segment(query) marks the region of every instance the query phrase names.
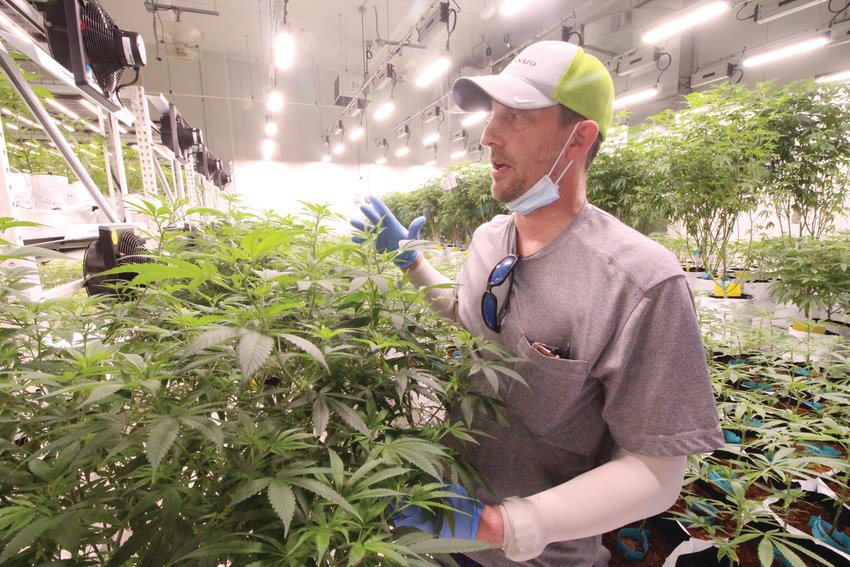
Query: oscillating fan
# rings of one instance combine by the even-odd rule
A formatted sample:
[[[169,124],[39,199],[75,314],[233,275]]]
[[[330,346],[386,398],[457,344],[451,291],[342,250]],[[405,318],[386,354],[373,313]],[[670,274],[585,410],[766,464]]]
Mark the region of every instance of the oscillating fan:
[[[37,5],[44,12],[48,43],[53,57],[62,65],[74,74],[75,84],[110,110],[117,110],[122,107],[116,93],[125,70],[130,68],[139,69],[146,65],[146,53],[143,39],[139,33],[121,30],[97,0],[48,0]]]
[[[160,131],[162,143],[174,152],[178,159],[185,163],[192,147],[203,145],[203,134],[201,130],[196,128],[192,128],[186,121],[173,104],[171,104],[168,113],[164,114],[160,120]]]
[[[154,262],[148,255],[141,239],[131,229],[117,230],[113,228],[101,226],[99,230],[98,239],[88,245],[84,257],[84,270],[85,286],[89,295],[101,294],[108,295],[123,296],[122,292],[115,288],[116,284],[132,280],[138,274],[134,272],[106,275],[97,275],[105,271],[120,266]]]

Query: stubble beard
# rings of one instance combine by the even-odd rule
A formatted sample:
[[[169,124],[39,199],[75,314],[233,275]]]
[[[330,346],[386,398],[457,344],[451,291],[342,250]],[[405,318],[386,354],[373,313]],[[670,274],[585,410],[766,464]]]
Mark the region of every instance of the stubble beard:
[[[521,181],[513,180],[500,186],[495,180],[491,184],[491,194],[495,200],[503,204],[509,203],[517,199],[526,192],[528,188],[523,185]]]

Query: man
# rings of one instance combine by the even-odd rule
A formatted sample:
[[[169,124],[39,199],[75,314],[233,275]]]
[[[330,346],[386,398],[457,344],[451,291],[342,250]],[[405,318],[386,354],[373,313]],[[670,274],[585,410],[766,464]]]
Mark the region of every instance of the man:
[[[498,216],[475,232],[455,289],[437,289],[427,292],[433,308],[479,336],[500,342],[524,360],[515,367],[529,385],[506,382],[500,390],[510,427],[502,427],[481,415],[473,425],[487,435],[461,448],[463,456],[480,470],[494,492],[477,491],[483,504],[468,510],[478,522],[462,536],[486,540],[500,549],[471,555],[480,565],[605,566],[610,556],[601,545],[600,534],[666,510],[679,495],[688,454],[713,450],[723,443],[693,303],[680,267],[673,254],[586,202],[586,173],[612,119],[613,83],[604,65],[578,47],[565,42],[543,41],[524,49],[500,75],[457,79],[453,86],[453,99],[463,110],[489,109],[492,114],[481,141],[490,151],[493,196],[513,212]],[[402,239],[416,239],[424,218],[404,229],[377,199],[362,208],[373,224],[382,219],[381,247],[394,250]],[[397,257],[416,285],[433,285],[447,281],[416,252],[407,250]]]

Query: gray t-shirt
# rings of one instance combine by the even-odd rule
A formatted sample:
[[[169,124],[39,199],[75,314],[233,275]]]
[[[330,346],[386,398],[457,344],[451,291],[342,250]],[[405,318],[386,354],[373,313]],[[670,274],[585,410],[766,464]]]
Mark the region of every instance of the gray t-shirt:
[[[463,444],[461,454],[481,471],[494,493],[479,490],[478,497],[490,505],[512,496],[524,497],[552,488],[610,460],[615,445],[638,454],[669,456],[711,451],[723,443],[704,352],[693,303],[681,268],[672,253],[588,203],[563,233],[537,253],[520,259],[515,269],[510,303],[499,334],[490,331],[481,320],[481,299],[491,269],[507,254],[516,253],[513,217],[501,215],[479,228],[473,236],[467,261],[458,278],[458,319],[469,332],[499,342],[524,360],[512,366],[528,382],[529,388],[505,377],[498,395],[507,403],[504,414],[511,426],[505,428],[478,414],[472,427],[489,434],[478,438],[479,444]],[[548,566],[590,566],[607,556],[598,537],[549,544],[542,555],[521,565]],[[470,556],[487,567],[517,565],[497,550]],[[534,340],[569,352],[569,359],[548,358],[530,347]],[[493,290],[502,305],[509,286],[507,282]],[[480,392],[494,392],[482,376]]]

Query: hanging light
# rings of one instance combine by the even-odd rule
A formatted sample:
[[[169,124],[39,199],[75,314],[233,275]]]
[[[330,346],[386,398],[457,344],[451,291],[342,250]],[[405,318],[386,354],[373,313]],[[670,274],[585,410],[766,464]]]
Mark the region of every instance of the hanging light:
[[[501,3],[500,10],[501,14],[505,16],[511,16],[516,14],[524,8],[531,0],[505,0]]]
[[[295,55],[295,42],[290,24],[281,24],[281,26],[275,38],[274,45],[274,57],[275,65],[277,69],[285,70],[291,68],[293,64]]]
[[[276,89],[270,91],[268,96],[267,103],[267,109],[270,113],[275,114],[281,112],[284,106],[284,98],[282,92]]]
[[[615,98],[613,105],[613,109],[620,109],[644,102],[656,97],[660,92],[658,85],[653,85],[652,87],[644,89],[626,92]]]
[[[378,165],[382,165],[386,164],[387,160],[386,155],[389,149],[389,145],[386,138],[382,138],[377,144],[379,149],[383,150],[383,153],[376,159],[375,163]]]
[[[324,155],[323,153],[321,160],[326,163],[331,161],[332,158],[331,157],[329,154],[325,153]]]
[[[400,158],[405,156],[409,154],[410,153],[410,149],[408,145],[405,145],[398,148],[395,153],[395,156]]]
[[[742,67],[753,67],[770,63],[812,51],[826,46],[830,41],[829,37],[825,35],[821,35],[792,43],[777,48],[762,51],[744,58],[742,62]]]
[[[262,145],[262,156],[264,161],[270,161],[274,155],[277,148],[277,145],[274,140],[268,138],[263,140]]]
[[[44,101],[45,103],[66,116],[72,120],[80,120],[80,115],[74,112],[54,99],[50,98],[45,98]]]
[[[727,1],[710,1],[686,10],[666,21],[648,30],[642,37],[643,42],[649,44],[657,43],[678,35],[691,28],[715,18],[728,11],[731,7]]]
[[[437,164],[437,146],[435,143],[433,146],[433,157],[425,162],[424,165],[429,167],[436,166]]]
[[[823,75],[816,77],[816,82],[820,83],[839,82],[845,82],[850,81],[850,69],[842,71]]]
[[[450,159],[453,160],[457,159],[466,155],[467,151],[465,147],[464,147],[457,150],[450,154]]]
[[[422,141],[423,146],[429,146],[435,144],[439,140],[440,136],[439,132],[435,132],[428,135],[423,138]]]
[[[468,127],[479,123],[485,120],[488,116],[490,112],[484,111],[480,111],[471,114],[464,118],[461,124],[464,127]]]
[[[363,138],[365,133],[365,129],[361,126],[356,126],[358,127],[353,128],[349,134],[349,140],[353,142],[357,141]]]
[[[341,155],[345,150],[345,144],[341,141],[338,142],[338,143],[334,145],[333,150],[333,154],[336,155]]]
[[[278,135],[279,129],[277,123],[276,123],[270,119],[265,123],[264,129],[265,135],[269,138],[273,138]]]
[[[416,85],[421,88],[429,85],[447,72],[451,65],[451,59],[446,55],[441,55],[420,73],[415,82]]]
[[[393,113],[395,109],[395,105],[394,100],[390,99],[382,105],[375,110],[373,117],[376,121],[380,121],[386,119]]]

